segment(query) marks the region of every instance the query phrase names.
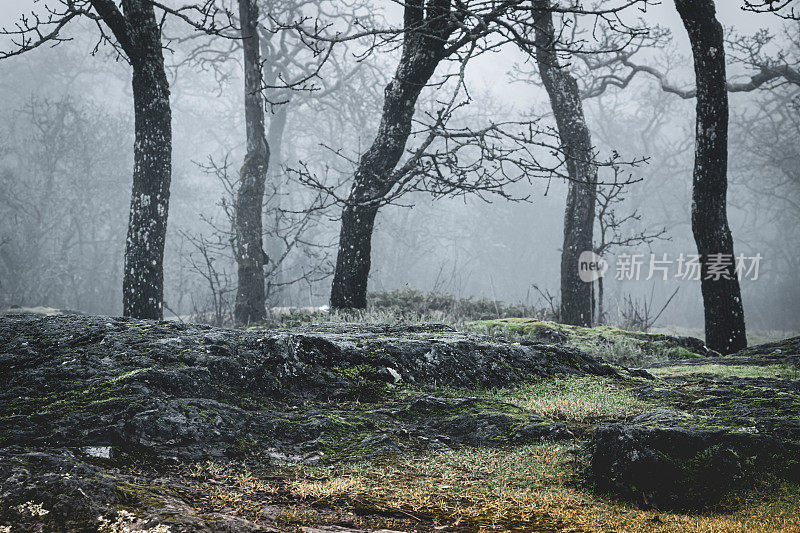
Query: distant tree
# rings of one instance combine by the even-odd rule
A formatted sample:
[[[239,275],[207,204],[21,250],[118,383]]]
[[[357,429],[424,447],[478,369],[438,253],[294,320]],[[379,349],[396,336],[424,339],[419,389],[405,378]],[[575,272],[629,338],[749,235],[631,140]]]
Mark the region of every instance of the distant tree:
[[[162,28],[166,18],[174,17],[201,31],[219,32],[229,26],[217,24],[221,14],[227,22],[227,13],[218,9],[213,0],[173,9],[153,0],[124,0],[119,8],[113,0],[57,0],[42,6],[43,13],[24,17],[13,27],[0,29],[0,34],[11,38],[13,45],[11,50],[0,52],[0,60],[19,55],[44,45],[57,44],[69,39],[62,37],[65,25],[81,16],[94,21],[99,32],[99,43],[109,43],[131,66],[135,121],[133,182],[123,276],[123,314],[131,317],[157,319],[163,318],[163,258],[167,223],[172,165],[172,134],[169,84],[165,73],[161,37]]]
[[[122,270],[123,239],[127,220],[124,210],[129,200],[127,186],[118,179],[130,164],[118,148],[120,144],[132,145],[131,124],[126,117],[107,112],[98,101],[64,96],[57,99],[33,97],[21,108],[11,110],[0,134],[0,243],[5,243],[0,249],[0,308],[12,305],[34,306],[40,305],[105,314],[119,313],[119,303],[115,296]]]
[[[262,320],[266,314],[265,300],[298,281],[317,277],[317,266],[295,264],[302,254],[293,254],[287,262],[287,225],[302,220],[287,221],[302,207],[296,191],[289,191],[283,175],[284,137],[287,127],[295,127],[294,118],[303,119],[301,107],[328,106],[336,116],[343,102],[352,96],[346,85],[365,71],[372,72],[372,56],[356,61],[348,45],[337,47],[338,55],[330,49],[318,54],[294,31],[284,28],[283,24],[303,18],[309,7],[303,0],[281,0],[276,2],[240,1],[236,24],[241,26],[242,39],[233,40],[198,33],[185,40],[193,43],[173,67],[176,71],[186,65],[213,72],[221,90],[233,75],[231,65],[242,47],[245,76],[245,114],[248,141],[244,164],[235,187],[234,208],[229,215],[234,229],[231,241],[239,277],[236,301],[236,323],[243,324]],[[360,25],[375,25],[378,17],[364,2],[353,2],[343,6],[321,3],[311,8],[324,13],[327,23],[336,24],[337,30],[351,27],[356,19]],[[219,176],[227,164],[211,161],[208,169]],[[365,110],[364,99],[372,94],[372,90],[356,93],[360,107]],[[320,118],[328,119],[323,115],[311,123],[311,131],[319,138]],[[295,278],[289,270],[306,269],[303,275]],[[212,233],[229,233],[215,226]],[[265,129],[265,113],[269,123]]]
[[[611,251],[617,248],[631,247],[643,244],[649,244],[657,240],[668,240],[666,228],[658,230],[642,230],[634,232],[627,232],[625,227],[634,222],[640,222],[643,218],[637,210],[622,214],[618,213],[617,207],[625,201],[625,186],[623,182],[599,186],[597,190],[596,219],[598,230],[595,237],[594,252],[601,257],[605,258]],[[605,323],[604,292],[604,280],[601,276],[597,281],[597,292],[593,298],[597,311],[594,315],[594,322],[600,324]]]

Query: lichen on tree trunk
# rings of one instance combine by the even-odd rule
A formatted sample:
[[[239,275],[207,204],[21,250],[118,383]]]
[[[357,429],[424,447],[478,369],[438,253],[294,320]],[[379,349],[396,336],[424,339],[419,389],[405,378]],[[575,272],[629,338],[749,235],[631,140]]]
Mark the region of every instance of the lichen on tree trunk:
[[[674,0],[690,39],[694,61],[697,89],[695,159],[693,177],[692,227],[701,263],[701,287],[704,304],[706,343],[710,348],[726,354],[735,352],[747,346],[741,291],[734,264],[735,259],[732,235],[728,224],[726,203],[727,181],[728,104],[723,29],[716,17],[714,0]],[[730,260],[730,265],[724,268],[724,275],[715,280],[709,273],[709,261],[711,254],[722,254]]]
[[[132,86],[135,116],[134,170],[129,222],[126,245],[123,285],[123,315],[138,318],[159,319],[163,318],[163,260],[169,202],[171,174],[171,116],[168,81],[165,73],[159,26],[152,4],[130,0],[123,5],[128,23],[128,36],[131,44],[126,47],[132,68]]]

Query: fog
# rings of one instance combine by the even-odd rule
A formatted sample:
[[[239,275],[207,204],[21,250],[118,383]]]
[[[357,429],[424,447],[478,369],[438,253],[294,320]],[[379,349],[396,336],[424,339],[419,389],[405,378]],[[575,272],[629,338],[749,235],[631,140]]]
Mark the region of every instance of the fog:
[[[64,32],[70,40],[0,61],[0,306],[46,306],[114,316],[122,313],[121,285],[131,188],[133,113],[129,66],[99,36],[94,22],[76,19]],[[507,189],[520,202],[489,194],[434,199],[426,192],[411,192],[379,211],[373,241],[369,291],[409,288],[547,307],[546,294],[558,295],[566,184],[562,178],[521,180]],[[171,92],[173,141],[171,198],[164,269],[165,316],[210,313],[224,298],[228,310],[235,295],[236,264],[222,234],[230,228],[224,212],[231,196],[207,165],[229,161],[228,178],[236,179],[245,151],[241,50],[231,41],[192,35],[177,23],[168,23],[164,34],[174,36],[165,53]],[[652,242],[616,248],[606,257],[611,267],[604,280],[608,321],[615,324],[627,302],[646,302],[657,312],[678,289],[656,325],[703,330],[703,306],[699,281],[677,279],[677,263],[671,264],[666,282],[657,274],[646,280],[650,254],[673,259],[696,252],[691,226],[695,101],[664,92],[654,78],[640,73],[625,89],[611,88],[599,97],[583,100],[589,128],[600,159],[617,152],[624,161],[646,157],[647,161],[624,171],[633,177],[616,209],[619,215],[639,213],[625,225],[625,235],[665,232]],[[758,90],[730,94],[728,215],[737,255],[760,258],[757,280],[752,272],[740,282],[748,330],[800,330],[800,256],[800,112],[797,85],[775,84]],[[313,204],[318,193],[298,180],[298,169],[307,168],[346,191],[356,161],[373,139],[381,113],[383,89],[397,66],[398,50],[380,49],[362,59],[356,45],[335,57],[339,68],[353,74],[335,85],[335,68],[322,68],[316,90],[273,89],[266,114],[267,128],[284,111],[287,122],[278,148],[273,145],[268,190],[293,217]],[[531,62],[514,46],[505,45],[469,61],[465,78],[471,101],[457,118],[464,122],[542,117],[543,124],[552,124],[550,103]],[[330,204],[308,215],[306,226],[274,276],[267,306],[321,306],[328,303],[342,207]],[[666,72],[670,83],[691,88],[694,77],[688,39],[671,1],[629,15],[670,30],[673,39],[636,57]],[[800,26],[771,15],[742,12],[737,2],[718,2],[719,18],[728,34],[751,35],[764,28],[776,36],[763,53],[797,63]],[[641,255],[645,262],[640,280],[618,280],[615,269],[622,254]],[[30,0],[4,0],[0,20],[8,28],[23,14],[42,7]],[[393,2],[368,3],[372,13],[385,16],[387,25],[399,25],[403,14]],[[428,87],[417,104],[419,118],[437,106],[438,87]],[[746,64],[730,60],[728,79],[745,80],[752,74]],[[270,257],[281,256],[285,244],[273,236],[265,248]],[[4,51],[13,46],[7,35],[0,43]],[[210,47],[201,55],[191,53],[200,45]],[[576,76],[583,72],[575,59]]]

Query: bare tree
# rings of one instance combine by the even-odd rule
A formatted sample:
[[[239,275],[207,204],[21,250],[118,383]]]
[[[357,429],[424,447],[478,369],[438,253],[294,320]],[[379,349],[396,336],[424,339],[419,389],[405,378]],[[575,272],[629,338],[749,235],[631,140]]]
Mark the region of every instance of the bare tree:
[[[297,196],[282,189],[283,138],[292,113],[297,113],[302,105],[340,98],[346,84],[360,71],[369,70],[370,61],[354,61],[348,57],[353,55],[348,46],[341,46],[341,54],[334,54],[332,48],[318,55],[296,32],[283,27],[286,21],[295,21],[309,11],[309,5],[302,0],[285,0],[269,3],[262,2],[267,9],[259,16],[259,0],[239,1],[238,23],[242,29],[242,40],[221,39],[200,34],[189,36],[182,40],[192,42],[189,52],[173,67],[177,70],[186,64],[213,72],[220,86],[231,77],[230,60],[242,46],[245,77],[245,108],[247,135],[247,151],[236,194],[232,221],[236,230],[233,246],[239,274],[236,310],[237,322],[241,324],[262,320],[265,314],[265,282],[273,287],[288,286],[284,264],[281,268],[269,268],[275,279],[266,279],[264,275],[265,264],[286,253],[285,243],[277,234],[282,233],[282,228],[263,225],[274,223],[281,224],[283,215],[263,218],[263,207],[275,214],[299,209]],[[373,25],[378,17],[359,2],[341,6],[327,6],[322,2],[310,8],[338,26],[351,27],[355,19],[362,25]],[[269,122],[265,132],[265,104]],[[272,204],[261,206],[265,196]],[[265,60],[259,59],[263,49]]]
[[[263,223],[262,218],[262,206],[270,154],[265,132],[263,99],[261,93],[261,82],[260,40],[258,29],[258,6],[256,0],[239,0],[239,15],[241,27],[244,64],[245,109],[247,149],[235,201],[235,254],[238,267],[238,280],[235,313],[236,323],[241,324],[262,321],[265,317],[264,263],[268,260],[262,246]]]
[[[781,18],[793,20],[800,20],[800,12],[793,4],[793,0],[744,0],[743,10],[758,13],[772,13]]]
[[[625,227],[632,223],[641,221],[643,216],[636,210],[623,214],[617,213],[617,207],[624,202],[626,185],[620,182],[608,185],[599,186],[597,190],[596,219],[598,232],[594,252],[601,257],[605,257],[615,248],[631,247],[643,244],[649,244],[657,240],[668,240],[666,229],[654,230],[642,230],[631,233],[625,232]],[[594,298],[597,311],[594,317],[596,323],[604,323],[604,280],[601,276],[597,281],[597,293]]]
[[[733,241],[727,218],[726,198],[727,180],[728,101],[723,29],[716,18],[714,0],[676,0],[676,6],[689,36],[694,59],[697,97],[696,114],[695,161],[693,183],[692,228],[702,263],[701,286],[704,302],[706,342],[709,347],[724,354],[733,353],[747,346],[744,316],[739,281],[735,270]],[[712,256],[726,258],[718,275],[711,275],[709,267]]]
[[[373,144],[363,155],[354,176],[353,186],[349,195],[350,204],[343,209],[339,248],[332,285],[330,304],[332,308],[365,308],[368,276],[370,267],[371,241],[378,205],[368,203],[386,195],[393,184],[385,178],[395,167],[402,156],[411,128],[417,98],[430,79],[440,61],[449,54],[447,39],[457,29],[450,18],[450,2],[445,0],[407,0],[404,9],[404,27],[406,32],[403,39],[402,55],[394,78],[386,87],[382,119]]]
[[[701,289],[703,295],[707,342],[710,347],[723,353],[730,353],[746,346],[741,292],[735,269],[732,238],[727,219],[727,185],[728,93],[772,89],[783,84],[800,85],[800,73],[797,68],[797,61],[780,54],[776,57],[768,57],[762,50],[774,37],[765,30],[748,37],[726,36],[716,18],[714,0],[676,0],[676,6],[689,36],[693,54],[696,79],[695,88],[682,88],[670,82],[666,73],[654,67],[637,62],[634,57],[640,50],[662,43],[669,38],[669,33],[661,30],[640,40],[637,45],[605,56],[580,56],[589,72],[584,98],[600,95],[609,87],[626,88],[639,72],[656,77],[662,90],[685,99],[697,98],[695,162],[693,177],[692,228],[703,266]],[[726,74],[726,47],[730,50],[731,61],[744,66],[753,73],[744,81],[728,80]],[[712,257],[725,260],[725,269],[710,276],[708,269]]]
[[[131,142],[129,119],[103,110],[96,101],[64,96],[57,99],[31,97],[22,108],[10,111],[13,119],[0,137],[0,242],[6,243],[0,250],[0,278],[3,282],[0,305],[41,305],[108,313],[120,303],[112,300],[122,272],[121,254],[127,218],[124,212],[129,192],[117,177],[126,170],[127,160],[117,149],[121,142]]]
[[[534,0],[534,16],[536,59],[542,81],[548,93],[565,156],[570,181],[564,218],[563,241],[561,260],[561,297],[560,320],[568,324],[587,326],[592,326],[592,302],[591,285],[580,280],[578,267],[579,257],[582,252],[592,250],[593,232],[597,191],[597,170],[591,136],[585,119],[577,82],[565,66],[560,65],[556,50],[557,42],[549,0]]]
[[[416,165],[426,159],[424,148],[411,157],[415,170],[407,172],[409,165],[396,169],[404,153],[404,148],[411,133],[416,101],[441,62],[460,53],[458,59],[462,64],[475,53],[495,49],[504,43],[513,42],[523,37],[517,26],[531,27],[530,12],[526,2],[516,0],[467,4],[452,3],[448,0],[410,0],[404,3],[404,24],[402,30],[365,30],[360,36],[370,36],[380,42],[391,42],[397,35],[402,35],[402,54],[393,80],[387,85],[381,122],[373,144],[361,157],[356,168],[350,192],[344,203],[338,255],[331,294],[331,306],[335,308],[364,308],[370,266],[371,242],[375,219],[380,205],[387,203],[387,195],[397,196],[397,183],[425,173],[430,177],[425,183],[434,189],[487,190],[487,185],[467,186],[463,169],[455,169],[461,183],[449,180],[433,166]],[[449,140],[471,138],[470,146],[477,147],[476,139],[499,133],[500,129],[495,124],[487,129],[465,130],[457,135],[447,134],[437,137]],[[615,12],[635,2],[628,1],[607,10],[591,11],[595,14]],[[552,7],[560,12],[588,12],[579,7]],[[441,130],[448,113],[443,111],[437,121]],[[524,136],[504,136],[519,143]],[[496,181],[491,185],[494,190],[500,190]],[[425,142],[434,142],[434,136]]]
[[[238,235],[236,219],[239,208],[237,202],[241,184],[241,174],[234,178],[228,154],[220,163],[209,157],[208,163],[198,165],[204,173],[215,178],[225,192],[216,205],[223,215],[221,219],[206,212],[200,214],[200,219],[208,230],[199,232],[180,230],[181,237],[191,248],[182,252],[182,258],[191,271],[200,275],[210,293],[205,306],[198,307],[195,300],[195,311],[198,316],[205,316],[206,307],[212,307],[215,324],[219,319],[228,324],[228,308],[233,322],[241,324],[235,317],[236,298],[232,303],[230,297],[238,292],[231,265],[237,262],[238,248],[236,242]],[[287,184],[273,182],[266,189],[259,212],[267,221],[263,236],[278,243],[277,253],[264,264],[264,299],[262,305],[287,287],[305,284],[310,287],[331,275],[329,245],[316,239],[313,230],[318,228],[321,213],[314,211],[293,212],[277,207],[276,197]],[[304,264],[287,267],[293,258]]]
[[[619,36],[601,28],[603,47],[611,52],[604,53],[590,53],[576,54],[585,68],[581,71],[582,95],[584,99],[600,96],[611,87],[624,89],[641,73],[655,78],[663,91],[687,99],[696,98],[697,87],[682,87],[669,80],[668,73],[652,65],[637,61],[637,55],[642,51],[665,46],[671,38],[670,32],[656,25],[649,33],[639,36],[626,46],[622,46]],[[725,36],[728,61],[742,66],[751,73],[743,82],[736,79],[726,80],[725,87],[730,93],[749,92],[759,89],[772,89],[786,83],[800,85],[800,62],[782,52],[772,57],[763,51],[774,39],[774,35],[766,29],[748,36],[734,35]],[[787,37],[790,42],[798,38],[787,31]]]
[[[184,256],[190,269],[202,278],[209,290],[208,301],[198,301],[194,294],[191,295],[192,303],[192,320],[209,322],[217,326],[223,326],[235,322],[235,308],[231,304],[229,296],[237,291],[232,276],[226,269],[225,255],[228,250],[229,244],[222,239],[223,235],[218,232],[210,236],[202,234],[194,234],[184,231],[180,231],[180,235],[191,248]],[[209,306],[211,310],[210,317],[208,311]]]
[[[43,7],[44,15],[25,16],[13,27],[0,29],[0,35],[11,36],[14,47],[11,51],[0,52],[0,59],[16,56],[47,44],[57,44],[66,40],[61,34],[69,22],[83,16],[95,22],[100,35],[98,45],[108,43],[131,65],[135,121],[135,135],[133,181],[123,277],[123,315],[141,318],[161,319],[163,315],[163,259],[167,222],[172,164],[171,158],[172,138],[169,86],[165,72],[161,38],[162,27],[166,18],[171,16],[188,23],[197,30],[219,32],[217,17],[222,14],[213,1],[173,8],[151,0],[124,0],[120,8],[113,0],[57,0]]]

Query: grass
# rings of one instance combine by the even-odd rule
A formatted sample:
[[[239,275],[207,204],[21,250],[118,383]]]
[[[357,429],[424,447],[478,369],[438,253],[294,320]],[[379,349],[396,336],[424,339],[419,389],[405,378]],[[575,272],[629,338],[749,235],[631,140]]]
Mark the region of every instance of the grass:
[[[551,343],[559,342],[581,350],[610,362],[627,366],[640,366],[669,360],[694,358],[700,356],[662,335],[628,331],[610,326],[599,326],[592,328],[573,326],[552,322],[521,318],[507,318],[503,319],[477,321],[465,324],[463,328],[476,332],[498,336],[504,336],[513,340],[527,339]]]
[[[490,405],[499,403],[526,413],[535,414],[545,418],[554,419],[567,422],[585,422],[624,418],[642,413],[656,407],[649,402],[637,398],[629,388],[610,378],[592,375],[588,376],[563,375],[536,381],[516,384],[512,387],[491,389],[468,389],[441,387],[436,390],[436,395],[452,399],[478,398],[484,400]],[[414,396],[431,391],[411,386],[407,386],[397,392],[402,396]]]
[[[594,376],[565,376],[512,387],[485,392],[486,396],[491,399],[515,404],[527,411],[533,412],[543,417],[566,421],[583,422],[604,419],[617,419],[642,413],[653,406],[635,397],[629,390],[614,383],[611,379]]]
[[[722,378],[767,378],[800,379],[800,369],[791,365],[766,365],[762,366],[752,365],[699,364],[697,365],[688,365],[668,366],[650,369],[651,373],[659,377],[682,377],[706,375]]]
[[[474,531],[494,529],[536,531],[726,532],[765,531],[797,531],[800,527],[800,488],[792,484],[766,484],[755,490],[728,496],[718,509],[695,513],[676,513],[645,509],[595,493],[577,481],[583,458],[566,444],[548,443],[510,448],[461,448],[455,451],[405,455],[379,461],[316,466],[279,467],[252,474],[239,464],[227,465],[209,462],[185,466],[184,472],[194,481],[200,500],[192,504],[198,512],[218,512],[227,510],[256,519],[261,517],[265,505],[280,509],[274,518],[279,525],[308,526],[337,520],[344,516],[359,516],[378,521],[371,526],[415,529],[443,525]]]
[[[414,519],[473,530],[501,527],[505,529],[581,531],[787,531],[800,529],[800,517],[795,510],[800,501],[800,492],[795,485],[782,485],[764,491],[734,496],[725,503],[729,510],[692,514],[668,513],[641,509],[593,493],[575,483],[576,459],[567,446],[558,444],[542,444],[511,449],[480,449],[464,448],[452,453],[433,453],[418,457],[404,457],[392,463],[376,464],[369,463],[313,469],[314,479],[302,478],[292,482],[289,488],[297,498],[315,505],[356,508],[363,512],[368,509],[384,513],[397,513]]]
[[[372,506],[378,510],[396,512],[409,516],[454,526],[467,525],[493,525],[520,522],[534,522],[538,516],[545,517],[532,504],[534,495],[549,488],[557,490],[565,485],[570,471],[566,464],[565,445],[528,446],[510,450],[464,448],[454,453],[435,453],[417,457],[405,457],[394,463],[384,464],[372,464],[364,463],[346,466],[340,469],[323,469],[314,473],[327,479],[320,481],[299,480],[292,483],[291,490],[300,499],[334,504],[352,502]]]
[[[646,346],[644,342],[624,336],[616,336],[595,344],[586,349],[591,355],[613,363],[628,366],[637,366],[676,359],[691,358],[698,356],[680,347],[662,347],[655,349]]]
[[[205,462],[182,467],[196,496],[191,505],[200,513],[233,512],[259,521],[266,520],[264,509],[275,509],[274,523],[292,528],[325,524],[339,525],[343,517],[354,521],[354,527],[414,530],[446,526],[466,531],[484,530],[681,532],[800,531],[800,488],[791,483],[766,482],[756,490],[727,496],[718,508],[702,512],[682,513],[644,509],[595,492],[581,481],[586,458],[575,443],[544,443],[514,447],[460,448],[446,452],[414,451],[357,462],[339,461],[317,465],[264,465],[251,470],[243,463]],[[545,417],[579,422],[626,417],[653,408],[618,382],[609,378],[565,376],[504,389],[478,390],[443,389],[436,393],[448,397],[477,397],[513,405]]]

